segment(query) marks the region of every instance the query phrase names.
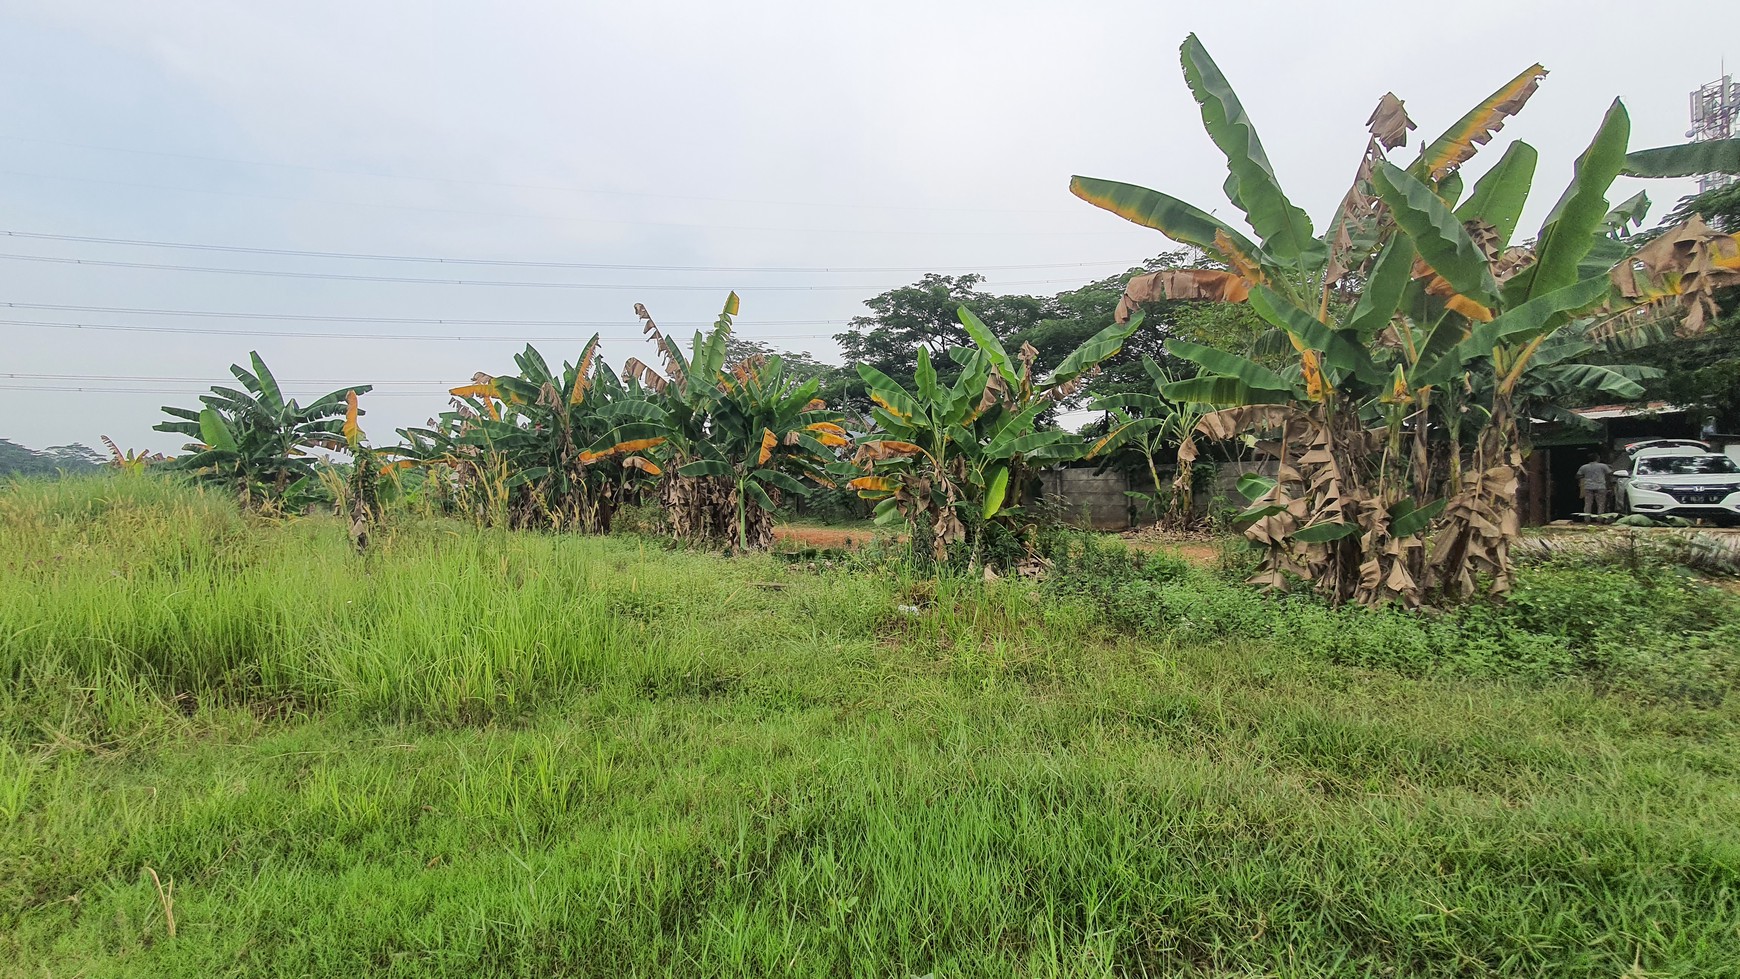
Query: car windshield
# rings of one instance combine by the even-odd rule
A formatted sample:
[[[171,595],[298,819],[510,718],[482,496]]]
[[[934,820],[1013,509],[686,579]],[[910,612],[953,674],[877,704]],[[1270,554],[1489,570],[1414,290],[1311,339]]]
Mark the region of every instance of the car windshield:
[[[1740,472],[1734,461],[1725,455],[1705,455],[1701,456],[1656,456],[1638,460],[1636,470],[1639,475],[1686,475],[1723,474]]]

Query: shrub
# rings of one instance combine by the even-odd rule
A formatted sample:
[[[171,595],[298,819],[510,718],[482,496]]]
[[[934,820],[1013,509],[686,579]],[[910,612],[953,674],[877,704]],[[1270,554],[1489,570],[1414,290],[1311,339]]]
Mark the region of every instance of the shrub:
[[[1715,703],[1740,679],[1740,599],[1677,570],[1650,564],[1639,569],[1543,564],[1524,569],[1508,602],[1478,601],[1443,612],[1414,611],[1398,607],[1331,606],[1309,593],[1269,597],[1230,576],[1197,569],[1173,553],[1143,554],[1079,533],[1055,549],[1046,587],[1051,593],[1092,602],[1112,628],[1159,642],[1267,642],[1340,664],[1402,672],[1542,681],[1575,677],[1638,694]]]

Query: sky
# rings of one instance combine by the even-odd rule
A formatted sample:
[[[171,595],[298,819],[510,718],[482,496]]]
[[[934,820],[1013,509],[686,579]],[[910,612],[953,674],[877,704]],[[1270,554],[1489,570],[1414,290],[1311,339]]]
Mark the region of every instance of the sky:
[[[1121,270],[1173,246],[1162,237],[1074,199],[1066,188],[1073,173],[1150,185],[1237,221],[1220,190],[1226,172],[1178,70],[1177,45],[1195,30],[1240,94],[1287,193],[1322,226],[1345,191],[1364,145],[1364,121],[1382,93],[1395,91],[1428,138],[1533,61],[1552,73],[1492,146],[1526,138],[1543,157],[1523,229],[1539,226],[1614,96],[1628,103],[1635,149],[1684,141],[1688,93],[1740,57],[1740,5],[1704,4],[1699,27],[1659,28],[1632,3],[1475,1],[1449,7],[1247,1],[1235,19],[1225,6],[1148,2],[612,3],[301,0],[294,4],[115,0],[0,3],[0,436],[38,447],[110,436],[123,446],[174,451],[182,438],[150,431],[163,404],[186,405],[258,349],[290,395],[307,399],[347,383],[374,382],[363,427],[378,445],[443,409],[447,390],[479,371],[504,373],[529,339],[554,363],[573,358],[595,331],[611,364],[646,352],[631,308],[642,301],[664,328],[684,336],[711,321],[733,288],[743,297],[739,334],[838,361],[837,334],[871,296],[931,273],[984,272],[993,291],[1051,294]],[[1688,181],[1651,181],[1657,217],[1691,189]],[[1622,179],[1609,196],[1620,201],[1646,184]],[[1472,177],[1499,156],[1488,148],[1468,168]]]

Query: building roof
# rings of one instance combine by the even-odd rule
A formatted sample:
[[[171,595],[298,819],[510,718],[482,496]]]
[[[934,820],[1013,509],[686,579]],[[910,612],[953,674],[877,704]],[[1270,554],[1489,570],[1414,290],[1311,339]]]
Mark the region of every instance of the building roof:
[[[1674,405],[1664,401],[1654,401],[1640,404],[1624,404],[1602,405],[1573,409],[1573,413],[1590,420],[1599,420],[1668,414],[1683,413],[1692,410],[1686,407]]]

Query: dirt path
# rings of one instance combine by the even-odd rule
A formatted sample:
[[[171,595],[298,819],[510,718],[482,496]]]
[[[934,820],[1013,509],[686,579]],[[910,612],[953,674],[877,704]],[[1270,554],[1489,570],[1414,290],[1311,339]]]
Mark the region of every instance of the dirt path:
[[[860,527],[826,527],[779,525],[774,528],[776,540],[821,549],[854,549],[870,542],[875,536],[875,529],[868,525]]]
[[[1133,549],[1151,552],[1166,551],[1176,553],[1191,563],[1206,567],[1216,566],[1219,561],[1219,552],[1214,542],[1197,536],[1173,535],[1149,531],[1144,531],[1134,534],[1122,535],[1126,545]]]

